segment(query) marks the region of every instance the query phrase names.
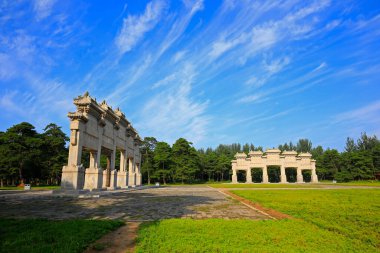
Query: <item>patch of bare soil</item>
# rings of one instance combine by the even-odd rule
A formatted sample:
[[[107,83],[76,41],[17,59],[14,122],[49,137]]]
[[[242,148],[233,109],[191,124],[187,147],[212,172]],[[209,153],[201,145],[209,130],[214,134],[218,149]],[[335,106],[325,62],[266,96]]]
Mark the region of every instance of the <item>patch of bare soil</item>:
[[[84,252],[87,253],[119,253],[134,252],[135,248],[136,239],[139,226],[142,222],[127,222],[125,225],[116,230],[105,235],[101,238],[88,247]]]
[[[273,209],[266,208],[257,203],[251,202],[251,201],[232,193],[228,190],[224,189],[220,189],[220,191],[245,204],[254,208],[275,219],[279,219],[277,220],[284,219],[295,219],[295,218],[291,216]]]

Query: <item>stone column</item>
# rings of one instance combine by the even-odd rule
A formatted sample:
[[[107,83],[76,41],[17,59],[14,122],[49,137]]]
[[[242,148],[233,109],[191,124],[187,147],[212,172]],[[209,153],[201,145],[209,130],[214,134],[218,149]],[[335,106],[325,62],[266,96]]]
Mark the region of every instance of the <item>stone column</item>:
[[[117,171],[115,169],[115,164],[116,152],[116,148],[115,146],[111,154],[110,161],[110,183],[108,188],[112,190],[117,188]]]
[[[297,183],[304,183],[303,179],[302,170],[299,168],[297,168]]]
[[[135,178],[134,165],[133,158],[129,157],[129,164],[128,181],[128,186],[134,187],[136,185]]]
[[[269,183],[268,177],[268,173],[267,166],[266,166],[262,168],[263,172],[263,176],[262,179],[263,177],[262,183]]]
[[[237,177],[236,165],[234,162],[232,165],[232,172],[233,170],[232,179],[232,183],[236,184],[237,182],[238,184]]]
[[[91,150],[90,153],[90,163],[89,168],[86,169],[85,178],[85,182],[84,189],[94,190],[97,189],[101,189],[102,187],[103,174],[102,169],[98,168],[97,165],[97,156],[98,156],[96,151]]]
[[[248,170],[247,168],[246,175],[246,183],[252,183],[252,177],[251,168],[249,168]]]
[[[120,152],[120,171],[118,172],[117,181],[117,187],[126,188],[127,188],[127,175],[126,166],[127,162],[126,160],[127,154],[125,150],[124,150]]]
[[[70,127],[71,131],[70,138],[69,154],[67,166],[63,166],[62,172],[61,187],[64,190],[79,190],[83,189],[84,185],[85,177],[85,170],[81,164],[81,160],[83,144],[82,137],[80,133],[85,126],[83,122],[79,120],[72,120]]]
[[[318,183],[318,177],[316,173],[316,170],[315,163],[316,162],[312,163],[311,178],[311,182],[314,183]]]
[[[140,164],[138,163],[137,162],[135,167],[136,169],[136,185],[139,186],[141,185],[141,177]]]
[[[281,171],[281,183],[287,183],[286,172],[284,164],[283,166],[282,164],[280,169]]]

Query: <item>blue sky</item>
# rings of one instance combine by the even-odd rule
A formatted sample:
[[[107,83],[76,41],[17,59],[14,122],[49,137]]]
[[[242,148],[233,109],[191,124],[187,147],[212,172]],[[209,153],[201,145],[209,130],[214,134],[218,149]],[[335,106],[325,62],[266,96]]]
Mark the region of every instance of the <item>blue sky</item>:
[[[156,0],[148,1],[65,1],[51,0],[17,1],[0,1],[0,105],[2,109],[0,116],[0,130],[4,131],[11,126],[22,121],[31,122],[40,132],[49,122],[56,122],[67,134],[70,128],[66,112],[75,110],[71,99],[87,91],[99,101],[106,99],[113,108],[120,107],[142,136],[154,136],[158,139],[172,143],[179,137],[184,137],[193,142],[196,148],[215,146],[221,143],[250,142],[267,148],[290,141],[296,142],[300,138],[309,138],[314,144],[343,150],[347,136],[357,138],[362,131],[380,136],[380,1],[298,1],[191,0],[175,1]]]

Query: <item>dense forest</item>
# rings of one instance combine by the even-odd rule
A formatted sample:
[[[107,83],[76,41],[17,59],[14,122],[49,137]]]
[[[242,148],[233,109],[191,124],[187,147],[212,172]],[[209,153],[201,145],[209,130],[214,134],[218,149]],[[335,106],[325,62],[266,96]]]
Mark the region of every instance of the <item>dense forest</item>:
[[[189,183],[211,181],[222,181],[230,179],[231,169],[231,161],[237,152],[243,152],[247,153],[251,150],[258,150],[265,151],[262,147],[247,143],[243,145],[237,143],[228,145],[222,144],[214,148],[201,149],[197,150],[192,146],[192,143],[182,138],[178,139],[172,146],[164,142],[158,142],[154,137],[146,137],[141,148],[143,159],[142,171],[144,180],[148,183],[159,181],[164,183],[169,182],[185,182]],[[356,142],[351,138],[347,138],[346,142],[345,151],[340,153],[335,149],[325,149],[321,146],[313,147],[311,141],[307,139],[300,139],[295,145],[291,142],[280,145],[276,147],[282,151],[287,150],[293,150],[299,152],[310,152],[317,161],[317,173],[320,180],[336,180],[340,182],[355,180],[364,180],[375,179],[375,175],[380,172],[380,142],[375,135],[370,137],[366,133],[362,133],[361,137]],[[279,181],[279,169],[269,168],[268,172],[270,181],[273,182]],[[310,175],[305,171],[304,177],[305,181],[310,180]],[[261,177],[254,171],[252,174],[254,182],[256,177]],[[295,169],[292,176],[295,182]]]
[[[247,153],[251,150],[258,150],[265,151],[262,147],[247,143],[243,145],[236,143],[227,145],[222,144],[214,148],[201,149],[197,150],[193,147],[192,143],[183,138],[179,138],[172,146],[153,137],[145,137],[141,147],[143,183],[197,183],[209,181],[225,181],[230,180],[231,168],[231,161],[237,152],[243,152]],[[36,184],[59,184],[62,168],[67,162],[68,151],[67,146],[68,138],[58,125],[52,124],[47,125],[42,133],[38,133],[32,124],[24,122],[13,126],[5,132],[0,132],[0,175],[1,185],[15,185],[25,182]],[[376,136],[369,136],[365,133],[356,141],[351,138],[347,138],[344,152],[339,152],[335,149],[325,149],[320,146],[313,147],[312,142],[307,139],[300,139],[294,145],[292,142],[279,145],[278,147],[281,151],[288,150],[294,150],[298,152],[310,152],[317,161],[317,173],[320,180],[336,180],[340,182],[346,181],[375,179],[375,175],[380,173],[380,142]],[[272,183],[277,181],[279,170],[269,169],[269,178]],[[253,172],[254,179],[261,176]],[[308,181],[307,171],[303,178]],[[289,176],[294,178],[295,174]]]

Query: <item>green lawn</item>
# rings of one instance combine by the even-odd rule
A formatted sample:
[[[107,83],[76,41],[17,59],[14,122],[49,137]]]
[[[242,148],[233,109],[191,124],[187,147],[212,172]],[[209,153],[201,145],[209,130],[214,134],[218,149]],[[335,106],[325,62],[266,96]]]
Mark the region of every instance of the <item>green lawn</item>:
[[[365,245],[380,248],[380,190],[374,189],[346,189],[342,190],[314,190],[292,191],[232,191],[236,194],[252,201],[257,202],[266,207],[278,210],[297,218],[299,218],[324,230],[333,232],[347,238],[360,240],[362,245]]]
[[[322,184],[335,185],[355,186],[367,186],[380,187],[380,181],[375,181],[369,180],[371,181],[354,181],[342,183],[333,183],[330,181],[323,181],[321,182]]]
[[[139,231],[137,252],[380,252],[380,190],[363,189],[351,190],[317,190],[287,191],[234,191],[234,193],[260,203],[267,207],[282,211],[297,218],[293,220],[271,220],[263,221],[241,220],[223,220],[217,219],[205,220],[175,219],[143,224]]]
[[[64,253],[81,252],[92,242],[99,238],[110,231],[115,229],[123,224],[121,221],[101,220],[76,220],[52,221],[37,219],[24,219],[20,220],[8,219],[0,219],[0,252],[26,252],[30,253],[51,252],[60,252]]]
[[[215,188],[321,188],[322,186],[318,184],[309,184],[311,183],[297,184],[293,183],[285,184],[274,183],[266,184],[258,184],[260,183],[254,184],[248,184],[243,183],[239,184],[211,184],[208,186]]]
[[[60,186],[33,186],[32,185],[31,190],[53,190],[60,189]],[[0,187],[0,190],[24,190],[24,188],[22,187],[11,186],[7,186],[5,187]]]

